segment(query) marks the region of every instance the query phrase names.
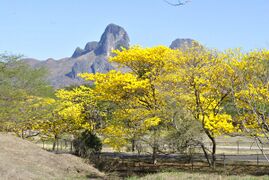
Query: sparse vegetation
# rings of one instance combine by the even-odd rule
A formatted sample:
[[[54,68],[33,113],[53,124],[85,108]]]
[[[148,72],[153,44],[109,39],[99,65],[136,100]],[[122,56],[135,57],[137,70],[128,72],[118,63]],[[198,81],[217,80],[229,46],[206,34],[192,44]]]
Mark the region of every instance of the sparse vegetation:
[[[245,175],[247,176],[237,175],[220,175],[212,173],[213,174],[203,173],[199,173],[179,172],[163,172],[165,173],[160,173],[144,176],[146,177],[129,177],[128,180],[153,180],[151,179],[158,180],[185,180],[189,179],[196,180],[238,180],[236,179],[245,180],[268,180],[269,178],[269,176],[262,176],[256,177],[258,176],[253,176]]]

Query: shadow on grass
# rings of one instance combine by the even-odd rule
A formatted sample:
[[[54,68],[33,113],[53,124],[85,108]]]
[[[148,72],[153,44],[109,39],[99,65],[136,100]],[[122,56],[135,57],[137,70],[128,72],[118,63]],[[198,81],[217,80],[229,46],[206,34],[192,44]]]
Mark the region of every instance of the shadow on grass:
[[[107,179],[105,177],[99,176],[95,174],[90,174],[85,176],[87,177],[85,178],[94,179]]]

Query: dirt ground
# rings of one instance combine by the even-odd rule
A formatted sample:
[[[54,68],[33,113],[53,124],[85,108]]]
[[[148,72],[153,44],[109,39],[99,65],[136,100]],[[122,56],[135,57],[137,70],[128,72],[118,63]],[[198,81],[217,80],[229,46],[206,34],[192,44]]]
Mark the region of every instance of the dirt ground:
[[[18,179],[22,180],[41,179],[93,179],[103,179],[105,175],[90,165],[85,163],[82,159],[72,155],[68,154],[56,154],[46,151],[42,149],[38,146],[28,141],[15,137],[11,135],[0,133],[0,176],[3,180],[8,179],[16,180]]]
[[[119,154],[114,154],[114,156],[106,154],[101,154],[99,159],[95,160],[93,159],[90,161],[95,162],[96,167],[102,171],[106,172],[107,175],[114,174],[120,177],[130,177],[135,176],[142,177],[148,174],[153,174],[163,172],[173,172],[196,173],[214,174],[228,176],[239,176],[237,175],[245,176],[249,175],[254,177],[265,176],[268,178],[269,172],[269,164],[262,164],[256,165],[255,163],[235,162],[231,164],[224,164],[218,161],[216,165],[216,169],[210,168],[206,162],[190,162],[186,159],[180,158],[164,158],[163,156],[161,160],[159,157],[157,164],[151,164],[151,156],[140,156],[136,157],[128,156],[123,153],[117,153]]]

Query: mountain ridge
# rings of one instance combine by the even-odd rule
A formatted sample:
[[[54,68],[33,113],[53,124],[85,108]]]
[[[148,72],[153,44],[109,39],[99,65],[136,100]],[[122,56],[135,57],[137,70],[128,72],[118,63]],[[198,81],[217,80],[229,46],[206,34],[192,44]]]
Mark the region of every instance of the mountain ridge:
[[[117,64],[108,62],[108,58],[111,54],[111,50],[123,48],[129,48],[130,44],[130,39],[128,34],[122,26],[110,23],[105,29],[99,41],[90,41],[85,44],[84,48],[77,47],[71,56],[57,60],[50,58],[44,61],[42,61],[32,58],[26,58],[22,60],[29,65],[34,68],[38,68],[43,67],[48,70],[48,75],[47,79],[51,85],[57,88],[61,88],[69,86],[80,85],[85,83],[82,79],[77,76],[77,74],[82,73],[97,73],[95,72],[106,73],[113,69],[117,69]],[[181,39],[177,38],[171,43],[170,48],[175,49],[182,48],[183,45],[190,45],[193,40],[191,39]]]

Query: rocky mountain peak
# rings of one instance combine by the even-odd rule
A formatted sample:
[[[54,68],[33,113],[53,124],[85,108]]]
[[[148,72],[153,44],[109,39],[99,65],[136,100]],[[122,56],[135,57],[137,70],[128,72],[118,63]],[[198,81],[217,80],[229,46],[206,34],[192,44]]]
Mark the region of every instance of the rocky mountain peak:
[[[126,31],[121,27],[117,25],[113,24],[109,24],[102,35],[95,52],[96,55],[102,55],[109,56],[112,49],[118,49],[122,47],[128,48],[129,46],[129,37]]]
[[[92,42],[88,42],[85,46],[84,50],[88,52],[89,52],[96,49],[98,45],[98,42],[96,41],[90,41]]]
[[[83,55],[84,50],[79,47],[77,47],[74,52],[72,56],[70,57],[74,58],[78,57],[82,55]]]
[[[71,57],[74,58],[76,58],[83,55],[96,49],[98,44],[98,42],[94,41],[90,42],[88,42],[85,46],[85,48],[83,49],[79,47],[78,46]]]
[[[172,49],[178,49],[186,47],[191,47],[193,42],[195,41],[192,39],[187,39],[189,38],[183,39],[177,38],[179,39],[175,39],[174,42],[173,40],[170,46],[168,46]]]
[[[95,41],[87,42],[84,48],[77,47],[73,54],[71,58],[64,58],[57,60],[52,59],[48,59],[44,61],[40,61],[32,58],[24,59],[24,62],[35,68],[44,67],[48,70],[49,74],[47,80],[56,88],[64,87],[72,85],[78,85],[86,83],[82,79],[77,76],[77,74],[86,72],[90,73],[94,73],[98,72],[102,73],[106,73],[113,69],[117,69],[118,65],[115,63],[111,63],[108,61],[108,57],[113,49],[119,49],[122,47],[129,48],[129,37],[126,31],[121,27],[117,25],[113,24],[109,24],[102,35],[99,42]],[[176,39],[171,43],[170,48],[175,49],[189,47],[193,45],[195,41],[191,39]],[[128,71],[128,69],[125,70]]]

